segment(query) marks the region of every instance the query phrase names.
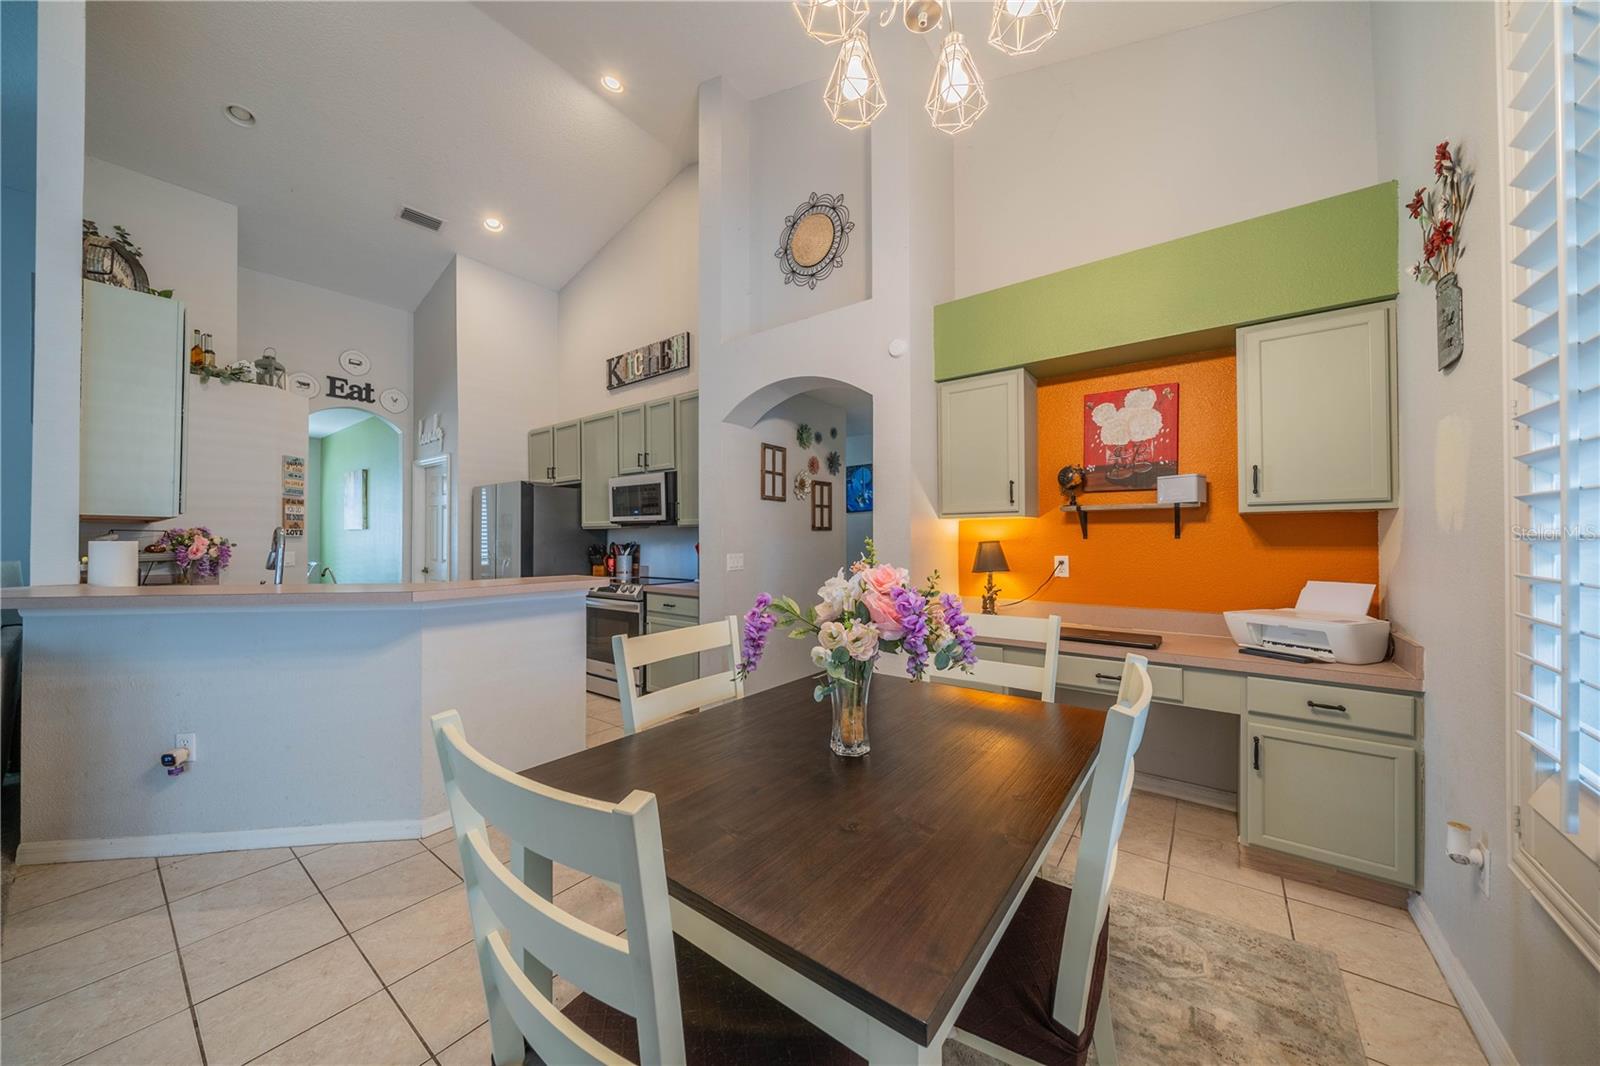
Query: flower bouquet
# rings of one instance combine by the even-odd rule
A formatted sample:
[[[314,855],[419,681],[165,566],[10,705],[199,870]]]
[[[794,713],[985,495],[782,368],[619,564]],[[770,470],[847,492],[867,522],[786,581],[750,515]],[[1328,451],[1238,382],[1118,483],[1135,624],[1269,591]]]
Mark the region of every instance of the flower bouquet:
[[[1464,346],[1463,296],[1456,273],[1456,267],[1463,252],[1462,225],[1474,194],[1474,172],[1465,165],[1459,144],[1453,155],[1448,141],[1436,145],[1433,164],[1435,179],[1432,188],[1418,188],[1405,207],[1410,218],[1418,222],[1422,235],[1421,258],[1409,268],[1409,275],[1417,282],[1435,287],[1439,369],[1444,371],[1460,359]]]
[[[819,671],[813,699],[833,698],[832,750],[842,756],[860,756],[870,751],[865,715],[874,667],[880,652],[905,654],[908,677],[922,681],[931,663],[938,670],[957,668],[969,673],[977,658],[973,632],[958,596],[938,591],[936,572],[921,591],[911,588],[907,570],[878,561],[870,538],[865,552],[846,575],[843,568],[818,589],[819,604],[803,609],[791,598],[761,594],[744,618],[742,652],[737,671],[742,678],[756,670],[771,632],[778,625],[786,626],[791,639],[817,639],[810,658]]]
[[[150,554],[171,554],[175,566],[174,584],[215,583],[221,572],[230,564],[233,542],[216,536],[207,527],[169,528],[144,551]]]

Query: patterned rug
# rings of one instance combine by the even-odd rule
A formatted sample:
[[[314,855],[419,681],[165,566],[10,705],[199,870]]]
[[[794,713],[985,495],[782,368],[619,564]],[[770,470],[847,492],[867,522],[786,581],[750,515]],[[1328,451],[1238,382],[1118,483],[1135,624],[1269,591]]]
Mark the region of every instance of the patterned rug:
[[[1327,951],[1133,892],[1115,891],[1112,898],[1108,994],[1111,998],[1120,1063],[1135,1066],[1143,1064],[1225,1066],[1266,1063],[1314,1066],[1366,1066],[1363,1047],[1335,958]],[[987,1066],[996,1060],[949,1041],[942,1057],[946,1066]]]

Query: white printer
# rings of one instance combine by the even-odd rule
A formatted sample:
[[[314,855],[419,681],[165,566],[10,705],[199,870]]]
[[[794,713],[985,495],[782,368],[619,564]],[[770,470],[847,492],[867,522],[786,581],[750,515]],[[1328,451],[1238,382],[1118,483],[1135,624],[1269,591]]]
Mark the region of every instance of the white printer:
[[[1381,662],[1388,656],[1390,622],[1366,615],[1375,585],[1358,583],[1310,581],[1304,587],[1294,608],[1223,612],[1231,636],[1241,648],[1255,648],[1339,663],[1364,664]]]

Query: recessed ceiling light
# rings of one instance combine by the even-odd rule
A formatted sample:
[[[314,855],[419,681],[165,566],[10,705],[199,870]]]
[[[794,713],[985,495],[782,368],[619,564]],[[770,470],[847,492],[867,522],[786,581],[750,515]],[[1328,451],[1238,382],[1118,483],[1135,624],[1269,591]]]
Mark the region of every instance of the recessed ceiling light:
[[[608,74],[601,77],[600,82],[603,88],[612,93],[619,94],[625,90],[623,84],[618,78],[613,75]]]
[[[493,233],[498,233],[503,231],[504,225],[500,219],[491,216],[484,219],[483,224],[485,229]]]
[[[256,118],[252,111],[242,105],[234,104],[227,104],[223,109],[225,116],[232,122],[242,127],[253,127],[256,123]]]

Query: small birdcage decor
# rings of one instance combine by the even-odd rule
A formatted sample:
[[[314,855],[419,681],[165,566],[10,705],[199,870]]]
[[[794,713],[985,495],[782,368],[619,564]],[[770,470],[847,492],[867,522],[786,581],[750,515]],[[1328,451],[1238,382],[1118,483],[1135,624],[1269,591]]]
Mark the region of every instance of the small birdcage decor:
[[[263,349],[263,354],[255,363],[257,384],[277,388],[283,390],[287,390],[287,369],[277,360],[275,348],[268,347]]]
[[[115,237],[102,236],[95,221],[84,219],[82,223],[83,239],[82,271],[84,279],[141,292],[151,292],[147,274],[140,260],[143,251],[135,244],[127,230],[119,225],[114,227]]]

